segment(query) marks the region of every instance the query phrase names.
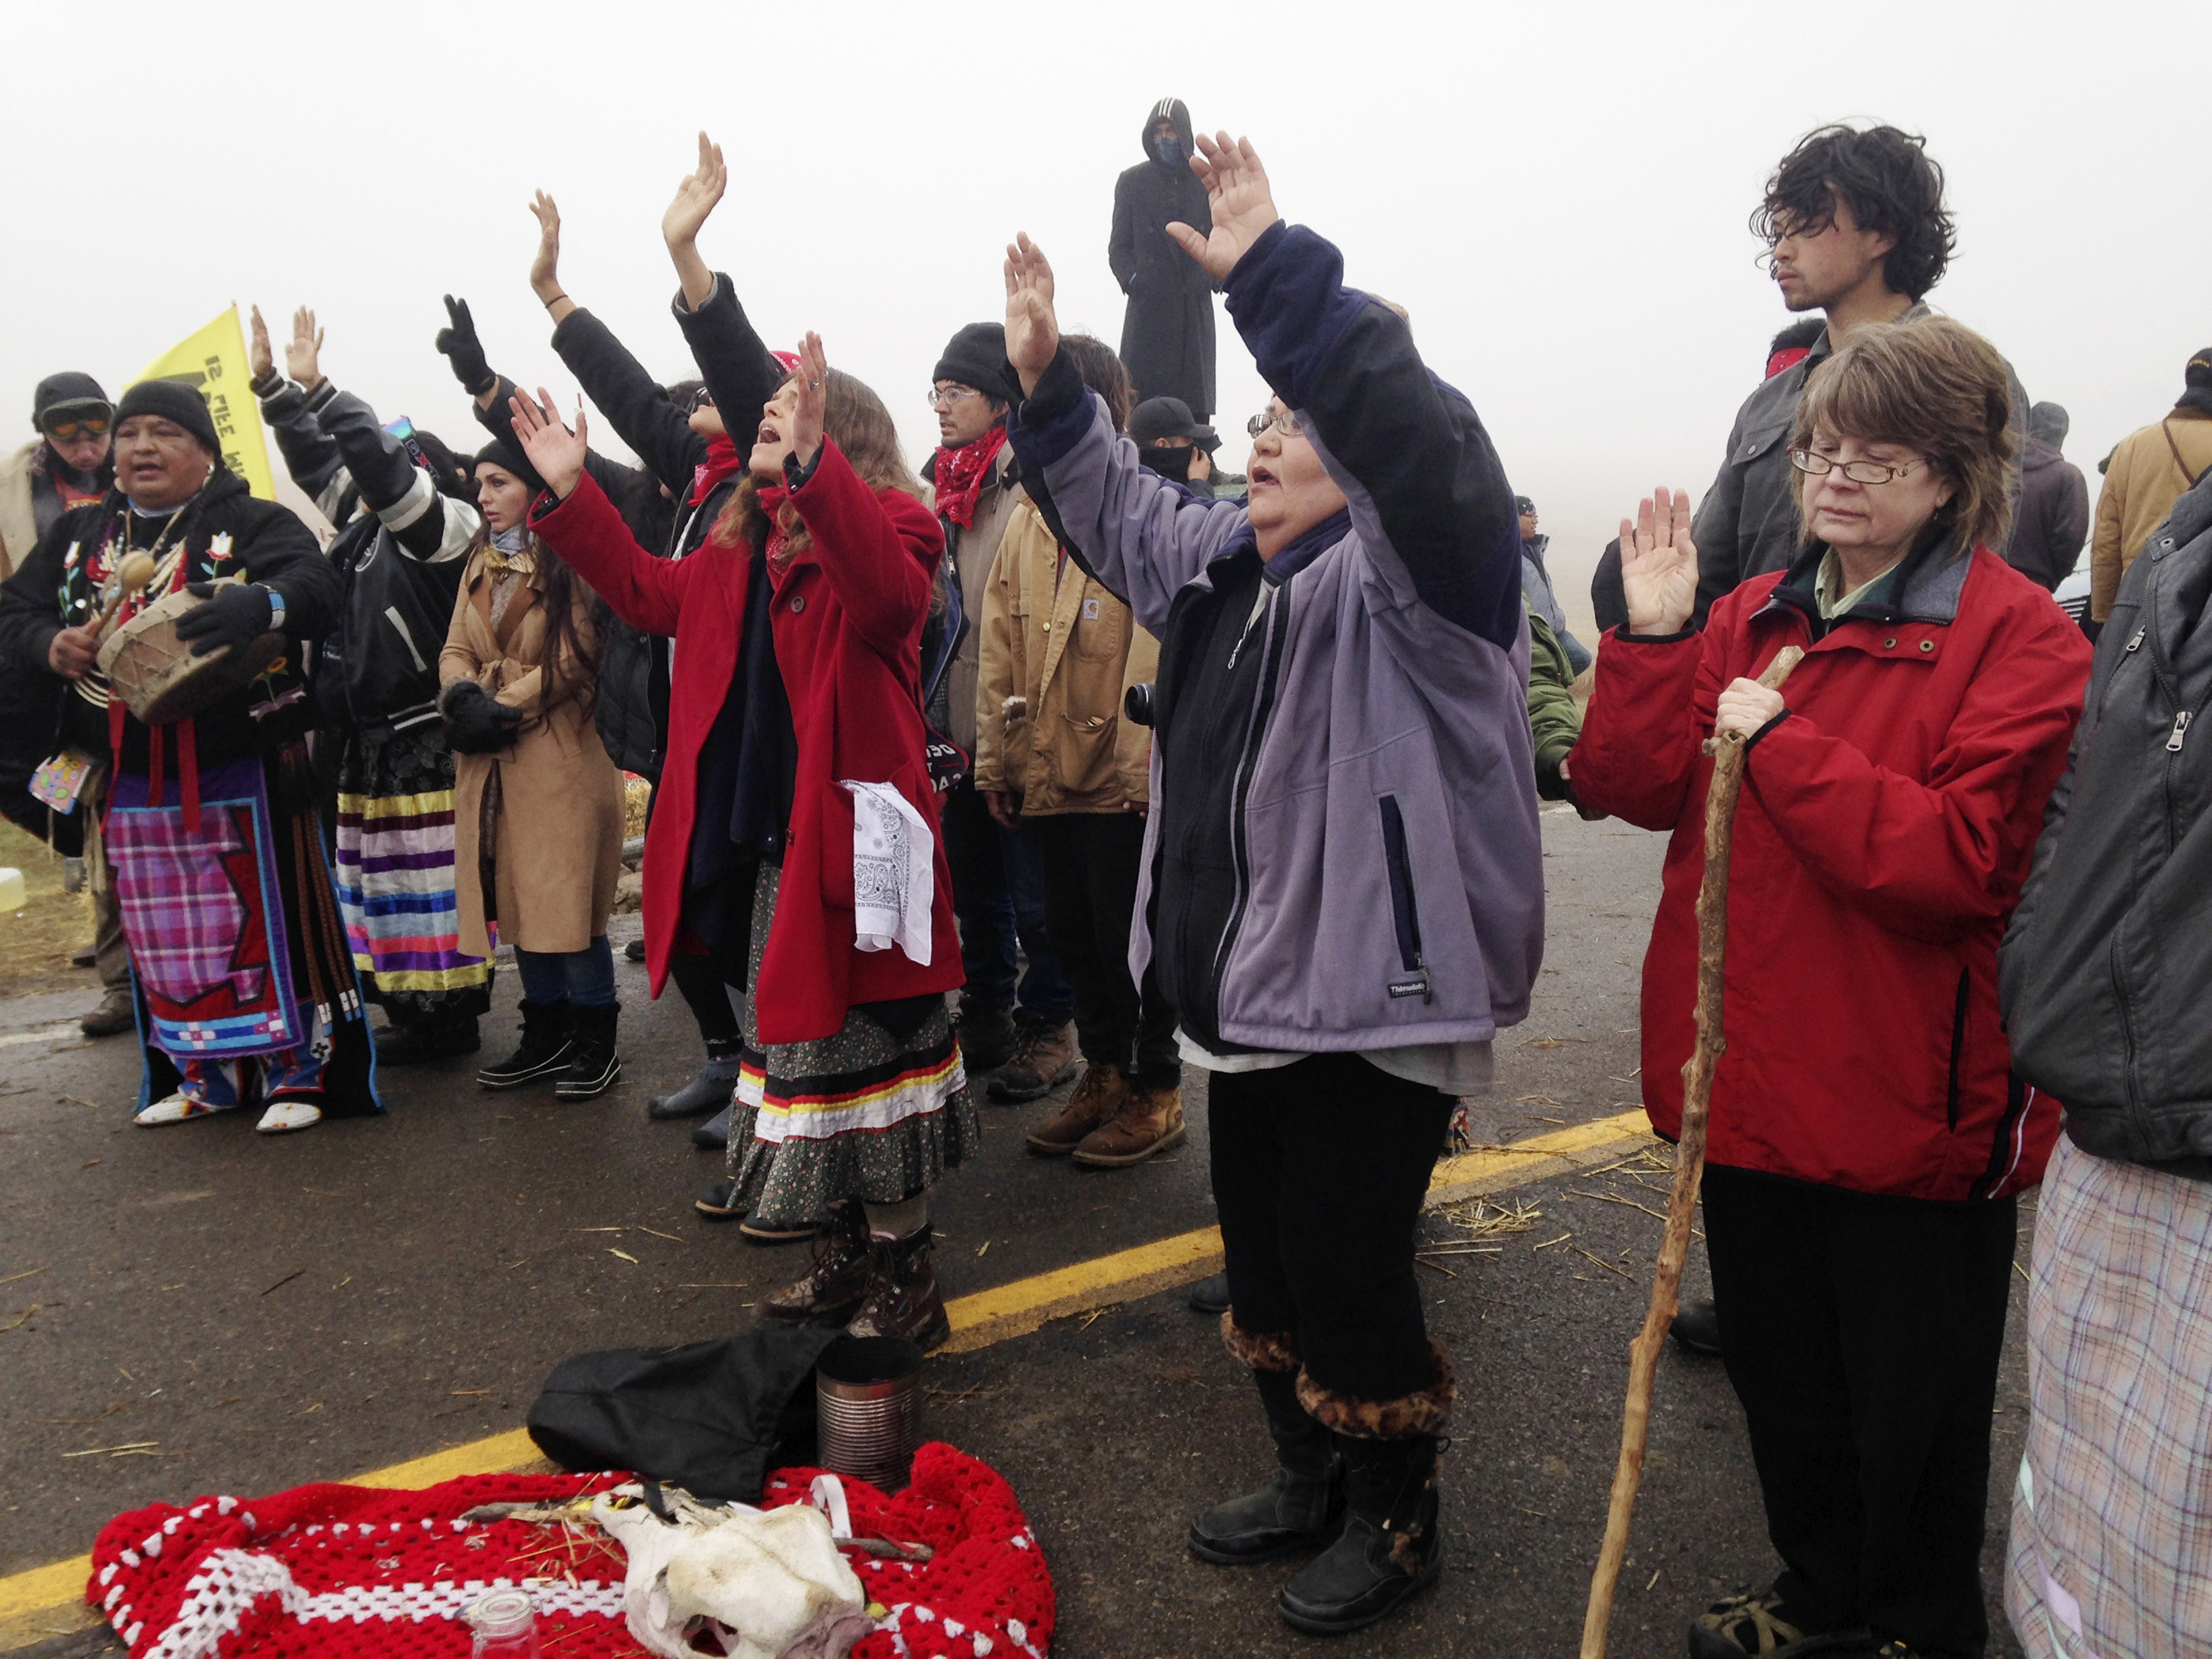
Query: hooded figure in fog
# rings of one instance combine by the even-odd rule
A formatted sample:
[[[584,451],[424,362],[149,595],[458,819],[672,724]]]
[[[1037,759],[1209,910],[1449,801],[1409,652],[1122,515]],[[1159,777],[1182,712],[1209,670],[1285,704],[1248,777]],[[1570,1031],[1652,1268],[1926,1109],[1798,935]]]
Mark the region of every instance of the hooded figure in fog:
[[[1109,259],[1113,273],[1128,300],[1120,354],[1142,398],[1179,397],[1201,422],[1215,410],[1215,349],[1212,279],[1164,234],[1171,221],[1188,224],[1202,236],[1211,234],[1212,222],[1205,189],[1189,169],[1194,143],[1190,117],[1182,100],[1166,98],[1151,108],[1141,135],[1146,161],[1124,172],[1117,180]]]

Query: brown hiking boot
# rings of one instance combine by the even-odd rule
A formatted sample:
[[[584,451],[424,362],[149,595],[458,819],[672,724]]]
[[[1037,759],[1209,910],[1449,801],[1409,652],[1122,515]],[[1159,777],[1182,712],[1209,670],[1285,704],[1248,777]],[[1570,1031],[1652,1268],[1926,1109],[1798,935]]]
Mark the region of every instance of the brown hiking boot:
[[[1072,1153],[1076,1162],[1094,1167],[1119,1168],[1137,1164],[1155,1154],[1181,1146],[1187,1135],[1179,1085],[1163,1088],[1130,1087],[1126,1103],[1118,1116],[1087,1135]]]
[[[1118,1066],[1103,1063],[1089,1065],[1061,1111],[1027,1135],[1027,1144],[1032,1152],[1048,1156],[1065,1156],[1073,1152],[1090,1133],[1113,1121],[1133,1100],[1130,1087]]]
[[[932,1264],[933,1231],[927,1224],[907,1238],[894,1241],[878,1238],[873,1242],[872,1277],[865,1299],[847,1326],[848,1335],[898,1338],[914,1342],[927,1352],[947,1341],[951,1331],[942,1296]]]
[[[866,1297],[873,1280],[873,1249],[862,1205],[849,1200],[833,1206],[830,1224],[814,1244],[814,1266],[807,1276],[762,1298],[759,1310],[764,1317],[791,1322],[843,1316]]]
[[[988,1093],[992,1100],[1006,1103],[1019,1103],[1035,1100],[1076,1075],[1076,1055],[1072,1026],[1065,1022],[1048,1023],[1024,1018],[1017,1022],[1018,1038],[1011,1058],[988,1079]]]

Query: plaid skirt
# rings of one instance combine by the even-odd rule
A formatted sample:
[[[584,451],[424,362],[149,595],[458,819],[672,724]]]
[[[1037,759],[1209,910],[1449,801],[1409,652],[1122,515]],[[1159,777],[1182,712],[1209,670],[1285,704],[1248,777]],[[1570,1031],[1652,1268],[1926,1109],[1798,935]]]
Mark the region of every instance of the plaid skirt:
[[[981,1132],[948,1012],[941,1002],[902,1036],[860,1007],[851,1009],[840,1031],[824,1040],[762,1047],[752,1010],[781,871],[763,861],[756,886],[740,1071],[728,1144],[728,1159],[740,1206],[769,1224],[795,1226],[826,1219],[831,1202],[849,1198],[890,1204],[936,1184],[946,1170],[971,1159],[981,1147]]]
[[[2033,1251],[2027,1328],[2032,1415],[2013,1510],[2006,1610],[2029,1659],[2212,1659],[2212,1184],[2088,1155],[2062,1134],[2044,1182]]]

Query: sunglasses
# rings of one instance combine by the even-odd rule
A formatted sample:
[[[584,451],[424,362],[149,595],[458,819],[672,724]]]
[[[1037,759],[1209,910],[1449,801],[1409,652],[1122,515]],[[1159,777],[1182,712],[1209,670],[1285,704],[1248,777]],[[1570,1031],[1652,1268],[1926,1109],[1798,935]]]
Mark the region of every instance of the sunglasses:
[[[710,390],[702,385],[693,392],[689,404],[687,412],[696,412],[700,410],[714,407],[714,400]]]
[[[105,436],[110,432],[112,413],[106,410],[99,413],[73,416],[49,416],[43,423],[42,429],[48,437],[60,442],[73,442],[82,437]]]

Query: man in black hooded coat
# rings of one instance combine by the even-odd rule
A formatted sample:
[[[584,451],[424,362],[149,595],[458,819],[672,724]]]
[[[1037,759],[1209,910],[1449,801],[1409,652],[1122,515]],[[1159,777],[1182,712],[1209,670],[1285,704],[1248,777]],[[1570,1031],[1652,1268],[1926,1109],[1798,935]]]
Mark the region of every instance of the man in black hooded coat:
[[[1212,280],[1165,234],[1166,224],[1178,221],[1209,235],[1212,223],[1205,189],[1189,168],[1194,138],[1188,110],[1180,100],[1164,99],[1152,107],[1142,132],[1146,161],[1124,172],[1117,180],[1109,258],[1113,273],[1128,300],[1120,353],[1141,398],[1179,397],[1202,423],[1215,406],[1215,345]]]

